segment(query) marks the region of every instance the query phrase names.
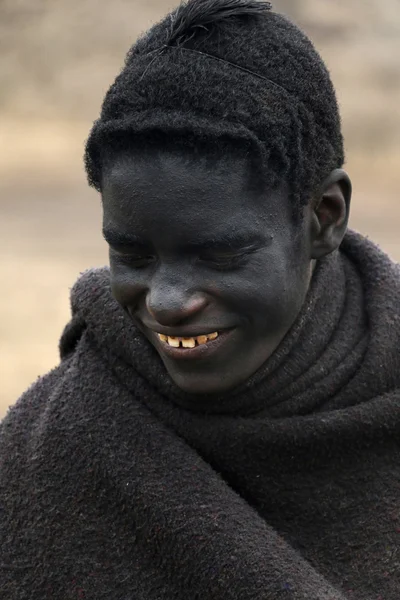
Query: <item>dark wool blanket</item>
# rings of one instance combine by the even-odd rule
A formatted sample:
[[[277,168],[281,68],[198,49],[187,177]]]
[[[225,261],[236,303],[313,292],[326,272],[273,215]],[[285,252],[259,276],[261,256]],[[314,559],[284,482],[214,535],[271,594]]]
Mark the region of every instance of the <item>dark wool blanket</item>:
[[[108,269],[85,272],[72,290],[72,320],[61,337],[61,365],[36,382],[20,399],[1,423],[0,520],[0,598],[6,600],[287,600],[400,600],[400,269],[368,241],[350,231],[339,251],[318,263],[306,302],[297,321],[273,357],[242,387],[222,398],[190,398],[174,386],[156,353],[110,295]]]

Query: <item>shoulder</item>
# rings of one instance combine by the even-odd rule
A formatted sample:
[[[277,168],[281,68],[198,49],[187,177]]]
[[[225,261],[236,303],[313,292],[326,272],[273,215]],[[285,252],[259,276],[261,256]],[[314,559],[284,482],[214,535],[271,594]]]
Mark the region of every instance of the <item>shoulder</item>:
[[[4,460],[5,454],[16,453],[20,457],[24,447],[24,453],[29,454],[31,444],[34,439],[38,438],[39,432],[43,432],[43,424],[46,420],[46,416],[66,402],[67,391],[73,384],[74,392],[79,392],[79,386],[77,382],[82,376],[82,363],[88,351],[85,335],[88,326],[80,308],[81,295],[90,297],[87,303],[90,304],[97,292],[106,286],[108,278],[108,269],[103,269],[95,269],[82,273],[72,288],[70,301],[72,315],[61,336],[59,344],[61,363],[45,375],[37,379],[10,408],[0,424],[0,461]]]
[[[106,269],[102,270],[98,269],[82,273],[72,288],[71,293],[71,318],[64,329],[59,344],[59,349],[61,361],[59,365],[43,376],[39,377],[22,395],[14,405],[10,407],[0,426],[0,444],[7,432],[11,432],[15,436],[19,430],[22,436],[22,430],[27,431],[35,427],[36,422],[64,380],[70,375],[71,364],[85,332],[87,325],[83,316],[75,305],[75,300],[80,291],[84,293],[93,288],[93,283],[99,278],[107,278]]]
[[[1,454],[3,445],[12,440],[18,443],[18,439],[27,439],[30,431],[33,431],[42,414],[45,410],[49,400],[54,394],[63,379],[69,367],[69,361],[65,360],[59,365],[33,383],[10,408],[0,424],[0,456]]]
[[[7,505],[10,498],[15,500],[24,496],[36,471],[35,464],[39,452],[46,456],[46,461],[52,460],[46,441],[47,435],[46,431],[49,411],[49,407],[60,399],[59,389],[68,373],[69,367],[69,360],[60,362],[61,364],[44,376],[39,378],[17,401],[9,410],[0,424],[0,503]],[[56,434],[52,437],[57,438]]]

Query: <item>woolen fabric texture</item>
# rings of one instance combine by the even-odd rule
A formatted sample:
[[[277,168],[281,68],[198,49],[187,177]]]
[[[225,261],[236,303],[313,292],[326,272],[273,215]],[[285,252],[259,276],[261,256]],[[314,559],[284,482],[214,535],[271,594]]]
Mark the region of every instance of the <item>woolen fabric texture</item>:
[[[82,275],[72,290],[72,319],[61,338],[61,365],[35,383],[8,412],[0,427],[0,522],[0,597],[9,600],[100,600],[276,600],[398,600],[400,593],[400,268],[369,241],[350,231],[339,250],[318,263],[304,307],[291,331],[265,366],[240,388],[219,398],[192,398],[175,387],[155,351],[110,294],[108,268],[92,270]]]

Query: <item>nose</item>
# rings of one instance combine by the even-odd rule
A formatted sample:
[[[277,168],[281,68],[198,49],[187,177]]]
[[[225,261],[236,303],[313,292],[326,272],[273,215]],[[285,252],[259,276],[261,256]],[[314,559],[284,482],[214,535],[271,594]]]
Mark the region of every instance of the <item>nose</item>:
[[[185,282],[175,280],[174,282],[160,281],[156,282],[154,281],[146,296],[146,306],[148,311],[155,320],[160,324],[164,326],[173,326],[191,320],[204,309],[208,302],[206,295],[200,292],[190,290]]]

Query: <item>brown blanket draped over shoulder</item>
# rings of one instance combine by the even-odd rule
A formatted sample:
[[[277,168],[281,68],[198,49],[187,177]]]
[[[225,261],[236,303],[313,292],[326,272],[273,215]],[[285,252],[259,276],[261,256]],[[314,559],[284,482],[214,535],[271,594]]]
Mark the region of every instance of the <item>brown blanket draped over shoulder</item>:
[[[8,413],[1,426],[0,598],[6,600],[101,600],[287,600],[400,600],[400,269],[369,241],[350,231],[340,250],[318,264],[305,305],[294,327],[268,363],[239,390],[218,399],[188,397],[174,386],[157,355],[110,295],[108,269],[85,272],[72,290],[73,317],[61,340],[61,365],[31,387]]]

